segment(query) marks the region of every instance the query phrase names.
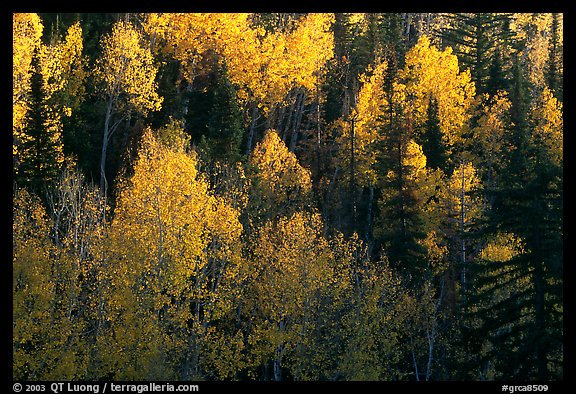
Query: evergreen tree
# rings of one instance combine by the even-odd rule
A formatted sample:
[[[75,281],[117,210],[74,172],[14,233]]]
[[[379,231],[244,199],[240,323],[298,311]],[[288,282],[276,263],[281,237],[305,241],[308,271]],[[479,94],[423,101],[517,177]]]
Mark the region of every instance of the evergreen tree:
[[[219,68],[210,75],[205,90],[190,92],[189,110],[187,116],[187,124],[191,131],[192,137],[196,143],[200,143],[201,147],[208,152],[210,158],[215,160],[236,161],[240,158],[240,147],[243,136],[242,114],[236,98],[236,90],[227,77],[226,68]]]
[[[497,49],[490,63],[488,71],[488,77],[486,85],[486,93],[492,96],[496,94],[497,92],[502,90],[507,91],[509,90],[508,81],[504,68],[501,52],[499,49]]]
[[[446,149],[442,139],[442,135],[440,127],[437,99],[431,97],[430,103],[427,109],[427,118],[426,122],[423,126],[424,130],[421,135],[421,144],[425,155],[427,159],[427,167],[434,169],[440,169],[447,172],[448,159]]]
[[[483,93],[489,91],[491,68],[495,58],[499,53],[497,48],[505,44],[507,39],[510,35],[509,28],[509,14],[479,13],[470,14],[460,13],[447,15],[452,25],[441,30],[439,34],[444,46],[451,46],[459,59],[459,63],[465,68],[469,68],[478,93]]]
[[[526,103],[527,89],[521,73],[517,71],[512,106],[515,125],[509,135],[508,143],[512,148],[503,153],[506,158],[499,186],[492,191],[494,201],[489,213],[484,237],[494,239],[502,238],[504,231],[516,241],[513,253],[500,253],[498,258],[483,258],[475,265],[474,284],[471,288],[468,311],[474,314],[476,323],[464,330],[467,337],[473,341],[480,339],[473,349],[481,352],[484,347],[483,364],[492,363],[495,369],[494,378],[534,380],[562,379],[562,199],[563,193],[562,164],[550,161],[550,155],[544,154],[549,148],[530,136],[539,132],[539,126]],[[493,249],[510,248],[511,241],[498,244]]]
[[[562,101],[563,97],[562,74],[563,44],[560,37],[562,26],[561,27],[562,19],[562,14],[552,13],[552,19],[551,34],[549,48],[549,57],[547,67],[547,82],[549,89],[553,91],[555,95],[555,97]]]
[[[418,146],[411,138],[412,132],[410,118],[405,114],[402,104],[396,101],[391,101],[388,105],[394,108],[389,111],[385,109],[384,114],[381,118],[381,128],[382,138],[379,164],[381,177],[381,199],[379,203],[380,216],[375,234],[382,246],[382,251],[388,258],[393,267],[403,272],[410,283],[421,278],[426,264],[426,249],[421,242],[426,236],[417,187],[415,180],[417,173],[425,167],[426,159],[422,152],[418,152]]]
[[[47,109],[44,101],[42,76],[40,68],[40,62],[38,50],[36,50],[32,59],[33,73],[31,77],[31,87],[29,103],[29,109],[26,116],[27,120],[22,139],[22,144],[19,152],[16,170],[16,178],[17,182],[39,193],[43,185],[54,181],[58,178],[62,160],[62,145],[58,133],[54,133],[47,118]]]

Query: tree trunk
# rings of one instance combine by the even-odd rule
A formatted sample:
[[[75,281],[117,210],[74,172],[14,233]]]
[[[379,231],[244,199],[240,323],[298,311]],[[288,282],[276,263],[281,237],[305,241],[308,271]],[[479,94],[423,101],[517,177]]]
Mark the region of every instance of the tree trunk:
[[[252,103],[252,111],[251,117],[252,117],[248,135],[248,137],[246,149],[246,155],[249,155],[251,152],[254,135],[256,126],[257,116],[257,107],[256,103]]]
[[[112,112],[113,101],[110,99],[107,109],[105,119],[103,137],[101,153],[100,170],[100,188],[102,196],[106,196],[107,188],[108,186],[106,178],[106,166],[107,148],[110,136],[110,123]]]
[[[350,190],[350,195],[352,206],[352,230],[356,232],[356,216],[357,206],[355,188],[355,125],[355,120],[353,117],[351,120],[350,145],[350,182],[349,186]]]
[[[419,372],[417,362],[415,355],[414,349],[413,338],[411,334],[410,337],[411,352],[413,364],[415,371],[416,382],[417,381],[419,381]]]
[[[289,148],[290,152],[294,152],[295,150],[298,137],[298,133],[300,126],[304,110],[304,97],[305,93],[301,91],[297,97],[296,112],[296,116],[294,122],[292,126],[292,131]]]
[[[372,228],[372,216],[374,196],[374,187],[371,183],[369,186],[369,197],[368,206],[366,231],[365,236],[368,247],[369,255],[371,254],[371,248],[372,244],[371,240]]]
[[[465,180],[464,161],[465,160],[461,159],[461,179],[460,202],[460,244],[462,271],[462,288],[465,292],[466,288],[466,255],[465,232],[465,202]]]

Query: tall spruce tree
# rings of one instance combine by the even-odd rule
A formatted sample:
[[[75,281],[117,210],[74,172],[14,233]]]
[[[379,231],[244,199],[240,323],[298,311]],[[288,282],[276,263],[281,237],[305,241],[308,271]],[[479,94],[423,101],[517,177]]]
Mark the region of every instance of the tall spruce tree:
[[[43,92],[43,78],[41,73],[39,51],[35,50],[32,60],[33,73],[31,77],[31,88],[29,102],[29,108],[26,116],[27,120],[22,139],[22,145],[20,149],[16,171],[16,178],[17,182],[39,193],[44,184],[55,181],[58,177],[61,166],[61,156],[62,148],[60,139],[51,133]]]
[[[427,109],[427,120],[423,126],[424,130],[421,134],[421,144],[425,155],[427,159],[427,167],[435,169],[440,169],[447,172],[448,160],[446,148],[442,140],[442,133],[440,127],[437,99],[430,97],[430,103]]]
[[[470,68],[473,80],[476,86],[477,93],[483,93],[488,92],[491,84],[491,66],[493,66],[495,57],[504,53],[497,51],[498,47],[506,43],[506,39],[510,36],[509,27],[509,14],[481,13],[458,13],[446,15],[450,23],[450,27],[440,30],[439,36],[442,40],[443,46],[451,46],[459,59],[459,63],[465,68]]]
[[[563,100],[562,67],[563,51],[563,44],[560,38],[561,38],[562,21],[563,17],[562,14],[556,13],[552,13],[552,19],[551,34],[549,48],[549,57],[547,67],[547,82],[549,89],[553,91],[556,97],[561,101]]]
[[[512,115],[515,125],[508,136],[511,149],[506,152],[505,163],[499,186],[492,191],[494,200],[490,211],[484,235],[487,239],[496,239],[506,233],[518,241],[513,254],[499,253],[504,257],[494,258],[481,258],[474,267],[473,284],[470,288],[468,310],[476,323],[464,329],[471,342],[475,342],[471,350],[483,354],[478,362],[485,366],[491,364],[496,371],[493,377],[497,379],[548,380],[562,378],[562,276],[562,220],[563,180],[561,164],[550,161],[539,142],[532,137],[536,126],[529,116],[527,86],[519,64],[516,71],[512,100]],[[510,241],[497,247],[502,248],[510,247]]]
[[[423,156],[415,156],[411,148],[416,145],[411,138],[413,131],[410,116],[405,113],[402,103],[391,100],[380,119],[382,136],[379,162],[378,166],[381,177],[379,209],[380,215],[375,233],[379,243],[382,247],[382,253],[386,255],[393,267],[401,271],[412,284],[418,283],[426,267],[426,258],[427,252],[421,241],[426,237],[423,218],[415,178],[417,167],[416,161],[421,161]]]

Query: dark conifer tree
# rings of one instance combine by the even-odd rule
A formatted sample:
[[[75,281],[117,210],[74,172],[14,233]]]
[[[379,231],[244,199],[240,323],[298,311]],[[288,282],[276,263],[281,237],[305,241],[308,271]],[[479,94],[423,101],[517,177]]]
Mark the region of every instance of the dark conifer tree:
[[[512,233],[524,242],[522,250],[509,260],[494,262],[480,261],[474,266],[473,281],[468,300],[468,310],[477,324],[473,328],[464,328],[465,336],[473,343],[471,350],[481,351],[482,346],[489,349],[481,363],[492,363],[500,379],[542,380],[562,379],[562,211],[563,187],[562,168],[546,160],[546,156],[540,154],[541,150],[530,137],[532,130],[527,107],[528,91],[519,63],[515,72],[512,115],[515,124],[508,136],[508,143],[512,148],[505,152],[505,163],[499,186],[493,191],[494,203],[488,214],[484,235],[485,239],[503,232]]]
[[[446,15],[451,22],[452,26],[441,31],[440,36],[443,45],[452,47],[463,69],[470,68],[472,79],[475,83],[477,93],[489,92],[491,67],[498,53],[497,48],[501,45],[506,45],[506,40],[510,37],[509,26],[509,14],[479,13],[458,13]]]
[[[31,86],[29,104],[23,141],[19,153],[16,174],[17,182],[40,194],[44,186],[54,181],[58,178],[61,165],[58,155],[61,150],[60,141],[50,134],[49,121],[47,117],[47,110],[44,99],[42,75],[40,69],[40,62],[38,50],[35,50],[32,60],[33,72],[31,78]]]
[[[445,145],[442,139],[442,134],[440,128],[440,124],[438,114],[438,107],[437,100],[433,98],[430,99],[430,104],[427,109],[427,119],[424,125],[424,129],[422,133],[420,144],[422,145],[423,152],[427,160],[427,166],[434,169],[440,169],[448,173],[448,159]]]

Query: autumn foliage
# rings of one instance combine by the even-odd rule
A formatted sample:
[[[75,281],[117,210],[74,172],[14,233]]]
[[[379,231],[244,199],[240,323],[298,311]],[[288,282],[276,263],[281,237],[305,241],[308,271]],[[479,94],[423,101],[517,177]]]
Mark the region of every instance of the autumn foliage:
[[[434,14],[226,13],[56,14],[14,13],[13,18],[13,159],[12,373],[14,380],[276,380],[515,380],[548,381],[563,379],[563,117],[562,14]]]

